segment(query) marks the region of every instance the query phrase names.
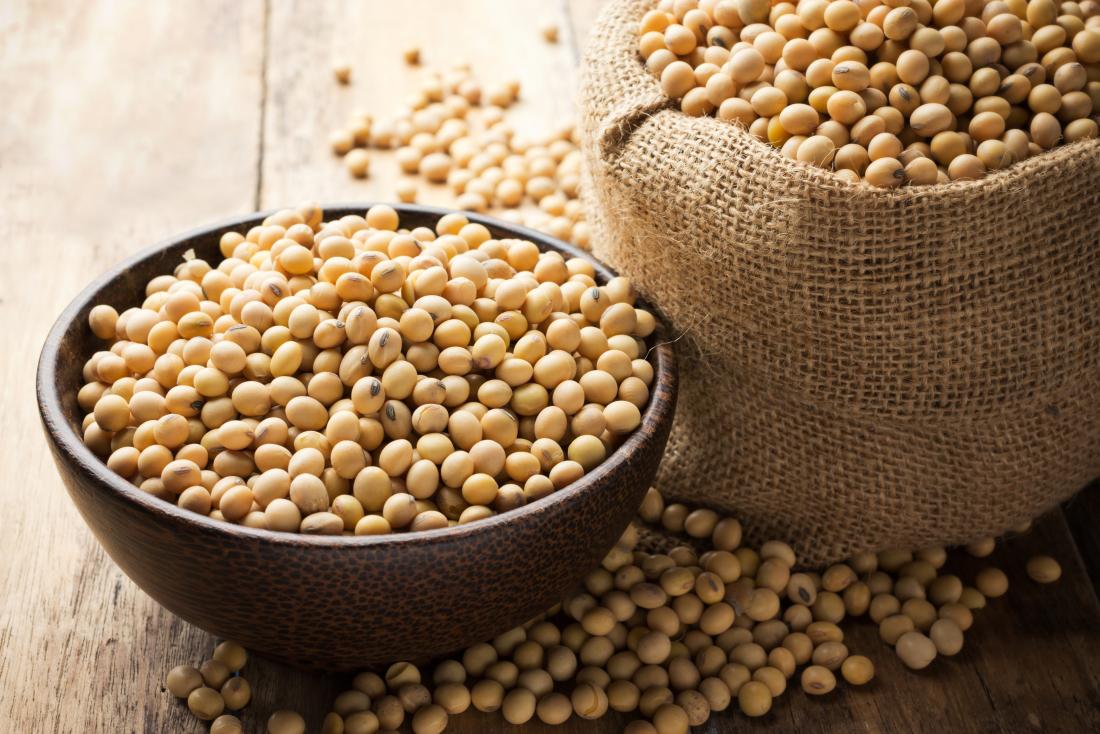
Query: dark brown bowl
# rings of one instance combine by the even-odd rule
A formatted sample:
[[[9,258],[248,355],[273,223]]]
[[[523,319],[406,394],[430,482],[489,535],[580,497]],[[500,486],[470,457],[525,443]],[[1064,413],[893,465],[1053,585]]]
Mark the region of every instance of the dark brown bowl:
[[[574,484],[519,509],[468,525],[412,534],[352,537],[319,537],[260,530],[213,520],[150,496],[113,473],[83,443],[78,430],[83,416],[76,399],[86,358],[102,346],[85,324],[91,306],[107,302],[120,310],[143,300],[144,284],[155,275],[171,272],[188,249],[213,263],[220,259],[218,240],[225,231],[245,232],[265,215],[252,215],[190,232],[147,249],[100,276],[67,307],[53,327],[41,352],[37,377],[38,407],[57,467],[74,503],[98,540],[116,564],[148,594],[173,613],[219,637],[233,639],[271,658],[311,668],[344,669],[399,659],[420,659],[456,650],[520,624],[557,602],[597,563],[622,533],[653,479],[667,439],[674,412],[677,379],[674,354],[661,325],[649,356],[656,375],[641,427],[600,466]],[[472,214],[468,217],[487,226],[496,237],[520,237],[575,258],[589,255],[538,232]],[[447,210],[397,205],[403,226],[432,225]],[[325,209],[328,218],[364,212],[368,204]],[[611,278],[611,270],[596,262],[598,279]]]

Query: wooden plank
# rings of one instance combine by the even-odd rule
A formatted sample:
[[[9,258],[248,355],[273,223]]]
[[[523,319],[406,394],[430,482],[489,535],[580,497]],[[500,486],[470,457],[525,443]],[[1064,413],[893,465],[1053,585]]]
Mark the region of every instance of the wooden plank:
[[[121,574],[84,529],[57,476],[40,433],[34,397],[35,358],[51,322],[88,278],[122,257],[170,233],[253,208],[258,152],[254,143],[259,124],[261,1],[204,0],[187,4],[142,2],[88,3],[21,1],[0,3],[0,89],[6,123],[0,129],[1,235],[9,265],[0,274],[0,313],[9,330],[0,367],[7,428],[0,452],[5,479],[0,485],[0,589],[0,730],[16,732],[198,731],[194,720],[168,704],[159,687],[168,662],[192,658],[212,648],[211,638],[163,611]]]
[[[568,24],[563,5],[542,0],[511,0],[506,3],[409,1],[398,3],[341,3],[332,0],[316,3],[275,3],[270,18],[271,50],[267,74],[267,97],[262,195],[264,206],[289,206],[305,199],[328,201],[394,200],[394,187],[401,175],[391,153],[373,150],[369,178],[352,180],[327,143],[332,130],[345,126],[353,113],[361,109],[380,119],[392,118],[427,70],[469,63],[485,85],[514,78],[522,83],[521,100],[507,115],[516,128],[536,135],[573,118],[575,79],[573,50],[565,33],[558,44],[545,43],[538,29],[551,22],[564,29]],[[447,188],[419,182],[421,203],[446,205],[453,200]],[[345,87],[334,82],[332,67],[338,61],[352,65],[351,83]],[[422,50],[422,67],[410,67],[403,62],[402,50],[415,46]]]
[[[574,44],[578,52],[578,56],[583,53],[592,26],[601,10],[608,0],[563,0],[566,4],[570,20],[570,26]]]
[[[2,316],[15,327],[8,354],[34,355],[53,316],[92,272],[160,236],[221,215],[315,198],[331,200],[390,198],[397,168],[380,153],[371,179],[353,182],[327,150],[327,133],[358,106],[386,113],[418,72],[400,64],[400,50],[414,43],[422,46],[427,64],[469,60],[487,81],[517,74],[524,81],[525,99],[515,111],[518,127],[551,125],[569,115],[574,77],[572,40],[584,37],[601,0],[495,3],[321,4],[274,3],[268,16],[258,0],[242,5],[207,0],[184,13],[172,6],[131,3],[73,8],[55,2],[0,6],[0,88],[10,123],[0,133],[0,198],[8,215],[0,226],[17,266],[0,272]],[[13,562],[0,566],[0,716],[15,731],[206,731],[160,688],[168,667],[208,655],[214,640],[157,607],[111,565],[73,514],[36,431],[12,431],[0,449],[0,463],[16,470],[0,488],[0,553]],[[735,712],[714,717],[704,730],[713,734],[749,729],[820,732],[1095,730],[1099,728],[1097,602],[1064,520],[1055,516],[993,556],[1009,570],[1014,590],[980,614],[962,655],[918,675],[903,670],[869,624],[852,627],[852,648],[876,659],[881,678],[865,691],[841,690],[821,701],[792,690],[763,721],[750,723]],[[273,708],[290,707],[306,713],[313,730],[348,677],[315,675],[256,660],[246,668],[256,699],[244,716],[247,731],[259,731]],[[0,377],[17,400],[8,408],[14,426],[34,424],[33,358],[0,362]],[[1077,499],[1068,515],[1085,557],[1097,568],[1094,529],[1100,516],[1095,493]],[[1040,589],[1025,578],[1022,564],[1033,552],[1052,552],[1066,568],[1063,582]],[[520,732],[618,732],[626,719],[610,717],[595,724],[574,719],[561,728],[529,724]],[[345,89],[332,82],[333,49],[354,49],[355,82]],[[470,713],[453,719],[452,730],[471,734],[505,728],[498,716]],[[537,29],[548,21],[562,24],[562,44],[544,44]],[[270,31],[266,84],[261,84],[265,22]],[[447,195],[436,188],[424,200],[445,203]],[[964,559],[959,565],[971,572],[983,562]],[[257,139],[263,140],[263,166],[257,159]],[[409,17],[433,20],[413,27]]]
[[[1100,481],[1094,481],[1064,506],[1064,515],[1075,540],[1083,563],[1095,589],[1100,589],[1100,524]]]

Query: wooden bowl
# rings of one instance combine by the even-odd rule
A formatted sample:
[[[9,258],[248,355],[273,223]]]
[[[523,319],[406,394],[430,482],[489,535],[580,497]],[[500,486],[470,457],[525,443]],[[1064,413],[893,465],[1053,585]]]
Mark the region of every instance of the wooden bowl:
[[[522,508],[467,525],[412,534],[321,537],[260,530],[212,520],[146,494],[112,472],[82,443],[77,392],[82,384],[82,364],[103,344],[90,333],[86,318],[91,306],[106,302],[120,310],[143,301],[144,283],[157,274],[171,273],[188,249],[212,263],[220,261],[219,238],[226,231],[246,232],[266,215],[253,215],[192,231],[143,251],[97,278],[63,311],[46,340],[38,364],[37,395],[41,417],[57,467],[75,505],[106,552],[137,585],[171,612],[219,637],[236,640],[267,657],[305,667],[337,670],[402,659],[417,660],[457,650],[523,623],[562,599],[606,553],[625,529],[655,475],[673,419],[677,382],[674,352],[661,325],[652,339],[658,345],[648,354],[656,375],[641,426],[604,463],[575,483]],[[469,213],[469,220],[486,225],[496,237],[519,237],[571,257],[590,256],[544,234]],[[432,225],[447,210],[396,205],[403,226]],[[326,208],[327,219],[366,211],[367,204]],[[613,275],[603,264],[595,263],[601,282]]]

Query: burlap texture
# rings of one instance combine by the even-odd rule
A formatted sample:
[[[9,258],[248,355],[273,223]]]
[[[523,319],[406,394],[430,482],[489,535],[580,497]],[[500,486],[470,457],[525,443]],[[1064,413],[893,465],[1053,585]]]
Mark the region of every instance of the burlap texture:
[[[810,564],[837,560],[860,550],[959,542],[996,533],[1050,508],[1100,472],[1100,140],[1066,145],[978,181],[889,190],[840,183],[830,173],[794,163],[725,121],[682,115],[636,55],[637,23],[652,0],[611,0],[593,29],[583,64],[581,98],[587,196],[596,255],[629,277],[668,315],[680,339],[682,379],[677,422],[658,481],[665,494],[729,510],[741,517],[752,540],[774,535],[790,541]]]

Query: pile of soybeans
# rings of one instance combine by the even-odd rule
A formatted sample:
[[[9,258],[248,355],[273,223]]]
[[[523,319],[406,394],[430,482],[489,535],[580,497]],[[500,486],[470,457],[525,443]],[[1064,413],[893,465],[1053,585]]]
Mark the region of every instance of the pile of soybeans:
[[[466,64],[426,71],[400,113],[390,118],[378,120],[373,112],[356,111],[346,125],[331,132],[329,141],[334,154],[342,156],[348,172],[357,179],[370,176],[372,151],[391,151],[404,177],[395,184],[394,198],[405,203],[418,202],[421,182],[446,185],[456,208],[481,213],[490,212],[510,222],[526,225],[588,250],[589,230],[579,198],[581,156],[578,147],[578,132],[572,123],[562,124],[547,134],[531,135],[516,131],[506,117],[507,110],[519,100],[520,84],[515,79],[485,86]],[[405,55],[419,63],[419,53]],[[337,67],[338,82],[343,67]]]
[[[653,314],[636,306],[633,288],[625,277],[597,285],[592,262],[540,250],[531,240],[499,239],[461,213],[447,214],[432,226],[402,227],[396,210],[384,205],[327,222],[314,204],[278,212],[245,233],[226,232],[219,242],[224,259],[215,266],[196,258],[147,283],[144,302],[120,312],[101,304],[90,310],[89,328],[109,346],[88,358],[78,402],[85,411],[84,440],[117,473],[149,494],[218,520],[285,532],[368,535],[435,529],[476,521],[536,501],[591,472],[640,424],[654,374],[645,340],[657,327]]]
[[[662,89],[688,116],[712,115],[743,127],[754,137],[777,148],[790,159],[835,171],[842,180],[888,188],[978,178],[1061,144],[1097,137],[1100,108],[1100,3],[1046,0],[815,0],[773,3],[768,0],[664,0],[639,21],[639,51],[648,69],[659,78]]]
[[[909,669],[919,670],[960,652],[977,612],[1009,590],[1004,571],[989,565],[968,579],[943,571],[948,552],[943,548],[865,553],[818,573],[801,569],[789,545],[776,539],[754,548],[743,545],[741,523],[712,511],[665,503],[657,489],[649,490],[636,521],[575,593],[534,620],[423,669],[406,661],[356,675],[324,720],[322,734],[371,734],[396,731],[408,720],[414,734],[438,734],[446,730],[449,719],[469,709],[498,714],[515,726],[534,719],[554,726],[575,716],[590,720],[617,713],[631,717],[626,734],[684,734],[714,714],[733,708],[750,717],[764,716],[789,687],[800,687],[810,696],[826,696],[839,685],[863,686],[875,676],[873,660],[846,645],[844,622],[865,617],[878,626],[879,636]],[[222,713],[230,699],[219,706],[214,685],[228,685],[215,665],[216,680],[206,680],[203,671],[181,665],[170,673],[168,688],[201,719],[214,721],[214,734],[239,734],[243,727],[237,716]],[[279,710],[268,719],[268,734],[305,734],[305,720],[295,711]],[[1038,555],[1027,564],[1028,575],[1039,584],[1057,581],[1062,570],[1053,558]],[[991,538],[967,546],[967,553],[984,559],[995,549]]]

